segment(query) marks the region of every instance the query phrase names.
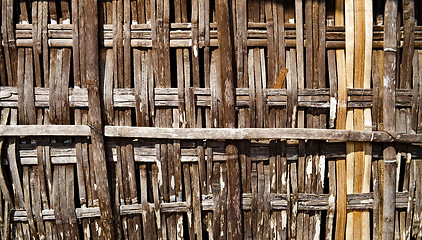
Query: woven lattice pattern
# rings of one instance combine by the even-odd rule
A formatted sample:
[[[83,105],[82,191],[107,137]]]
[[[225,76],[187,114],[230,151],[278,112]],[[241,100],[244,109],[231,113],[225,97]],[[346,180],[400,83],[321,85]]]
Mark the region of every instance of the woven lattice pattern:
[[[419,1],[320,0],[102,0],[1,0],[0,93],[0,222],[2,239],[334,239],[421,239],[422,235],[422,27],[422,12]]]

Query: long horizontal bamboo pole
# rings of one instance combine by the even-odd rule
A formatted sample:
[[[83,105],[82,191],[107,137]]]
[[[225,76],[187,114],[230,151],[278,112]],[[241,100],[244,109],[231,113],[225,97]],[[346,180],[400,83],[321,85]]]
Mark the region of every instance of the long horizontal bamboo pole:
[[[288,128],[242,128],[244,129],[218,128],[207,129],[199,128],[179,129],[173,128],[137,127],[123,126],[105,126],[104,137],[140,138],[171,139],[199,140],[198,139],[220,140],[273,139],[322,140],[344,142],[352,141],[361,142],[387,142],[422,143],[422,134],[411,134],[377,131],[362,131],[329,129],[321,129],[299,128],[294,129]],[[90,126],[86,125],[4,125],[0,127],[0,136],[66,136],[70,137],[81,136],[91,136]]]
[[[378,131],[371,132],[365,131],[342,130],[332,129],[321,129],[299,128],[294,129],[288,128],[256,128],[228,129],[216,128],[210,129],[192,128],[188,129],[141,127],[111,126],[105,126],[105,137],[121,137],[144,138],[179,139],[227,139],[231,140],[254,139],[304,139],[338,141],[344,142],[348,141],[367,142],[400,142],[405,141],[418,142],[422,141],[422,135],[416,134],[406,134],[390,133]]]

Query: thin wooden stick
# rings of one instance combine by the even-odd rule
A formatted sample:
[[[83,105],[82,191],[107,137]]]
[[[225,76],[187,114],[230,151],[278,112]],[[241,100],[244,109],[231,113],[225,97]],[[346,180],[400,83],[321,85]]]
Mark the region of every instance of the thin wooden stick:
[[[395,117],[395,89],[396,73],[397,31],[397,20],[398,4],[397,0],[387,0],[385,4],[385,25],[390,27],[385,29],[384,34],[384,97],[383,101],[384,105],[383,120],[384,118],[384,130],[389,131],[394,131],[396,126]],[[396,151],[394,146],[389,146],[387,145],[384,150],[384,157],[385,173],[383,199],[383,218],[382,235],[384,239],[391,239],[394,237],[395,225],[395,204],[396,182]]]
[[[2,235],[0,235],[6,239],[10,239],[10,207],[13,206],[13,202],[11,193],[7,185],[5,176],[3,168],[3,163],[1,163],[0,166],[0,185],[2,196],[2,197],[5,201],[5,207],[3,211],[4,213],[4,219],[2,229]],[[7,124],[9,118],[10,112],[10,108],[6,108],[2,110],[2,112],[0,124],[3,125]],[[2,152],[4,140],[3,138],[0,138],[0,153]]]

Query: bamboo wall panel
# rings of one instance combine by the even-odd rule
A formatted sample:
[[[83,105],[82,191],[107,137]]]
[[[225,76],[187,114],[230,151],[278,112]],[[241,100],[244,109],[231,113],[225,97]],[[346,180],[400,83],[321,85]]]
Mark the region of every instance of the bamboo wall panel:
[[[364,239],[422,239],[422,25],[421,2],[412,0],[294,0],[104,0],[1,0],[0,89],[0,213],[1,239]]]

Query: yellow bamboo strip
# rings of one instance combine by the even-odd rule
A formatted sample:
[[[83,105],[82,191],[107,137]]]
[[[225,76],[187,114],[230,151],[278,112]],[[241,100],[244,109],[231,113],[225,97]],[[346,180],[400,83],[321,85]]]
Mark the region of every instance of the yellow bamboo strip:
[[[364,8],[365,0],[354,0],[354,20],[355,25],[354,34],[355,39],[354,46],[355,56],[354,54],[353,88],[363,88],[364,83],[365,51],[364,53],[365,43],[365,23]],[[362,193],[364,165],[364,144],[355,142],[354,145],[354,160],[353,193]],[[353,239],[362,239],[362,222],[363,224],[362,213],[356,210],[353,214]],[[354,129],[363,130],[364,128],[363,109],[354,109]]]
[[[346,44],[345,53],[346,51],[346,84],[347,88],[353,88],[354,68],[354,0],[345,0],[345,22]],[[354,159],[354,143],[350,142],[346,142],[346,170],[347,194],[353,193]],[[346,239],[354,239],[353,226],[353,214],[349,212],[347,213],[346,234]],[[351,130],[353,129],[353,119],[354,117],[353,110],[347,110],[346,129]]]
[[[365,28],[364,65],[364,75],[363,88],[368,89],[371,87],[372,48],[373,26],[373,9],[371,0],[365,0],[364,9],[365,22],[364,24]],[[366,193],[370,192],[371,173],[372,153],[372,144],[368,143],[364,143],[364,166],[362,184],[362,192]],[[362,213],[362,220],[361,224],[362,234],[361,233],[362,239],[370,239],[371,234],[370,219],[370,215],[368,211]],[[363,110],[364,129],[362,130],[368,131],[372,131],[372,113],[370,108],[366,108]]]
[[[346,216],[347,212],[346,208],[347,202],[347,194],[346,190],[347,186],[346,181],[346,158],[341,158],[336,161],[337,194],[336,211],[336,219],[335,240],[342,240],[345,238],[346,226]],[[345,52],[342,48],[341,50],[336,50],[336,58],[338,82],[338,99],[337,120],[336,129],[346,129],[347,109],[347,91],[345,65]],[[344,26],[344,0],[336,0],[335,4],[335,26]]]
[[[346,184],[347,184],[346,188],[346,192],[347,194],[351,194],[353,193],[354,181],[354,168],[355,150],[355,146],[353,142],[346,142]],[[352,212],[348,212],[347,214],[346,231],[346,239],[354,239],[353,226],[353,217],[354,217]],[[354,115],[353,110],[348,110],[347,113],[346,129],[350,130],[354,128],[354,123],[353,119]]]

